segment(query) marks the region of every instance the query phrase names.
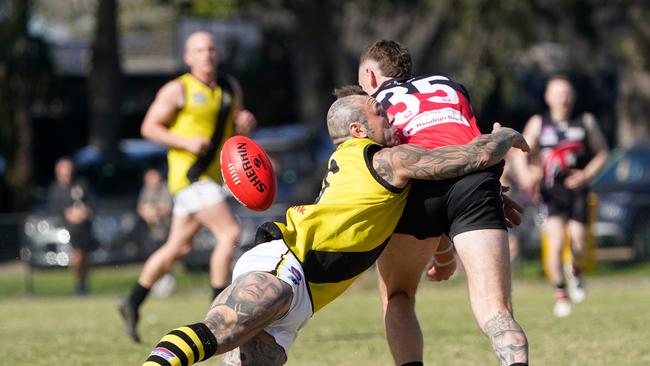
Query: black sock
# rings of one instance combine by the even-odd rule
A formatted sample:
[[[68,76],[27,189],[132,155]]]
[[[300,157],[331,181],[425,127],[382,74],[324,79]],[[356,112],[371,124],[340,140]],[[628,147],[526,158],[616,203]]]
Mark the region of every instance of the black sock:
[[[213,300],[225,289],[223,288],[218,288],[212,287],[212,300]]]
[[[423,366],[423,362],[419,361],[413,361],[400,365],[403,366]]]
[[[511,366],[528,366],[528,363],[518,362],[519,363],[515,363],[508,365]]]
[[[144,365],[190,365],[207,359],[213,356],[217,351],[217,342],[215,337],[207,326],[201,322],[187,326],[178,328],[173,330],[163,337],[161,341],[156,345],[146,361]]]
[[[140,306],[147,296],[150,290],[150,289],[144,287],[136,282],[131,291],[129,298],[129,302],[131,306],[135,309],[139,309]]]

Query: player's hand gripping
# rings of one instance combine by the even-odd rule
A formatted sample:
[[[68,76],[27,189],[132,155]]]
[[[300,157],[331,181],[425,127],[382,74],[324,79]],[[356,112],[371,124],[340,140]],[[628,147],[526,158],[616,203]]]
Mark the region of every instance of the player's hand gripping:
[[[437,282],[447,280],[454,274],[457,266],[455,255],[453,248],[453,244],[449,238],[443,235],[440,240],[438,247],[436,251],[429,261],[426,267],[426,275],[429,280]]]
[[[510,187],[506,186],[501,186],[501,194],[506,221],[507,226],[511,228],[520,225],[522,221],[521,215],[523,214],[524,208],[504,193],[510,191]]]
[[[257,122],[255,117],[249,110],[243,109],[238,111],[235,120],[235,133],[243,135],[249,135],[252,131],[257,126]]]
[[[513,132],[514,136],[512,147],[519,149],[525,152],[529,152],[530,148],[525,139],[521,134],[507,127],[503,127],[500,123],[496,122],[493,125],[492,133],[496,133],[501,131],[508,132]]]

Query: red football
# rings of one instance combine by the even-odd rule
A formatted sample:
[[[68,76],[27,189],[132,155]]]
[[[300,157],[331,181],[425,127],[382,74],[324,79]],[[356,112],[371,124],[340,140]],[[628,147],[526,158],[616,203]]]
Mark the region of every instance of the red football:
[[[221,172],[224,180],[234,197],[243,205],[251,210],[260,211],[268,209],[274,201],[276,193],[276,179],[270,159],[264,150],[255,142],[247,137],[238,135],[230,138],[224,143],[220,154]]]

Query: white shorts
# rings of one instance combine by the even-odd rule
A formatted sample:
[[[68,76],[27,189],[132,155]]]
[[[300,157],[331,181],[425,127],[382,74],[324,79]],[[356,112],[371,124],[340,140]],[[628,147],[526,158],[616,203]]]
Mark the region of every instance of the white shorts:
[[[253,271],[271,272],[277,270],[277,277],[292,287],[293,296],[290,308],[285,316],[264,328],[286,352],[287,356],[289,348],[296,338],[299,331],[313,315],[312,306],[303,271],[300,263],[297,259],[289,250],[283,240],[274,240],[256,246],[242,255],[237,262],[233,271],[233,281],[240,276]]]
[[[223,201],[227,198],[228,191],[214,181],[208,179],[204,179],[190,184],[177,192],[174,197],[173,214],[176,215],[186,215],[198,212],[205,208]]]

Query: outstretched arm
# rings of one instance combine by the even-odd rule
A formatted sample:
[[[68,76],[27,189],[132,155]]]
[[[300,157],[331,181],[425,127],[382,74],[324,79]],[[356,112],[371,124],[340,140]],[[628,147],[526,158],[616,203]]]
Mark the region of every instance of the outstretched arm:
[[[412,179],[440,180],[459,177],[494,165],[503,159],[508,150],[512,147],[525,151],[529,150],[528,146],[522,135],[511,129],[496,124],[492,134],[478,136],[471,142],[465,145],[447,146],[429,150],[410,144],[406,144],[380,150],[373,156],[373,166],[379,175],[395,187],[403,187]]]

